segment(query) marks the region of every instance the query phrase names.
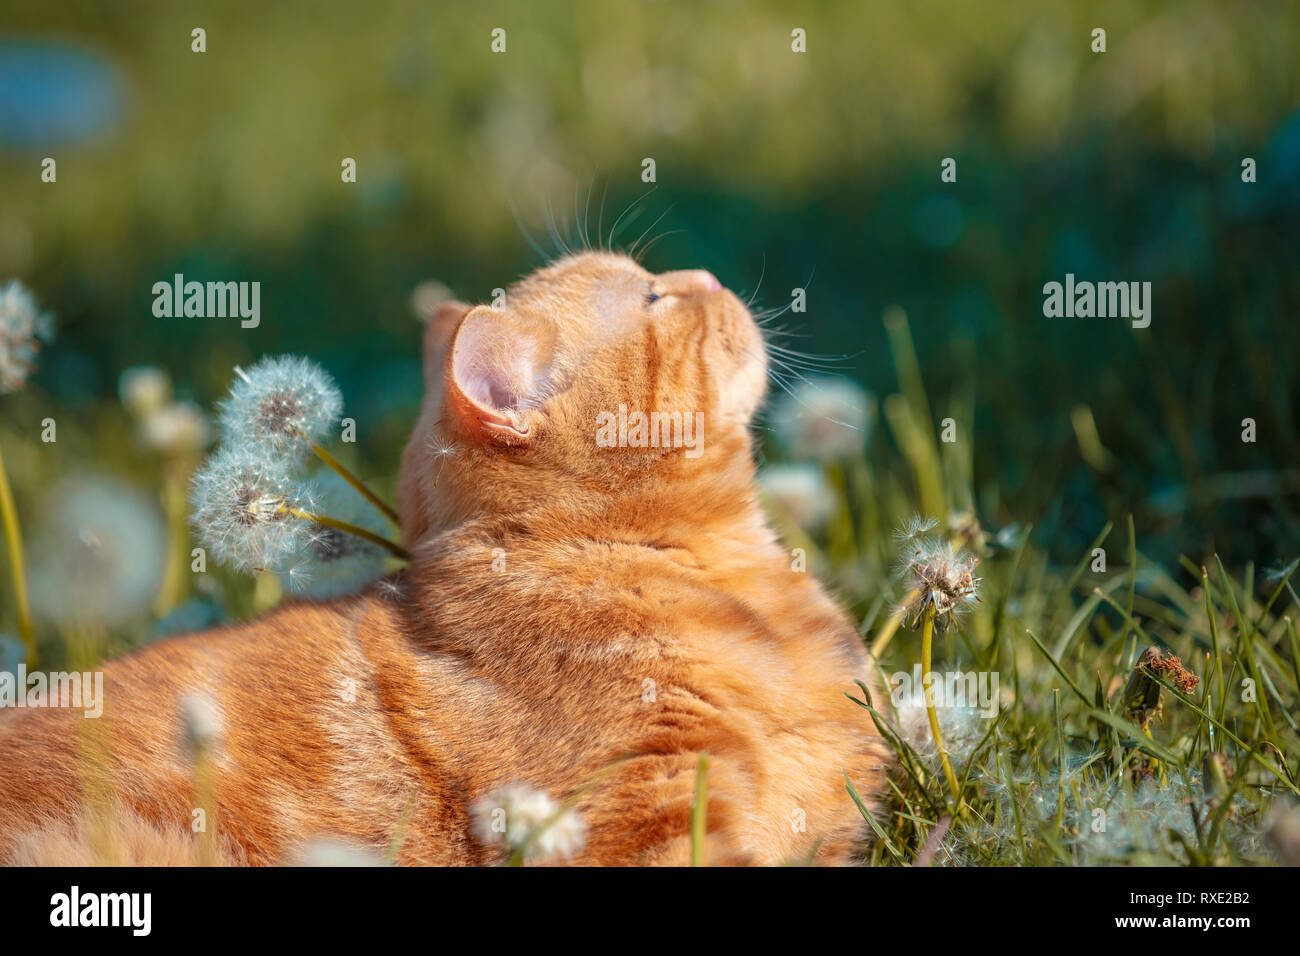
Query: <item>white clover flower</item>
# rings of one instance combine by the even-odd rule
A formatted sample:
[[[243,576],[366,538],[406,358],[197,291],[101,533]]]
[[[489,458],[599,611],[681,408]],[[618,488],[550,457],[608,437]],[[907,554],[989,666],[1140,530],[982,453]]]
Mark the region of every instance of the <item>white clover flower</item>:
[[[35,368],[37,356],[43,343],[48,343],[53,337],[53,320],[51,314],[40,312],[34,297],[18,280],[12,280],[0,287],[0,393],[14,392],[22,388]]]
[[[51,490],[43,521],[36,527],[31,556],[31,595],[33,610],[40,619],[71,625],[87,621],[110,625],[146,616],[163,578],[167,539],[164,520],[156,504],[129,486],[99,476],[63,479]]]
[[[770,420],[774,433],[790,457],[799,460],[835,460],[859,455],[874,422],[874,401],[872,395],[851,379],[837,376],[811,376],[794,385],[790,393],[783,395],[773,403]]]
[[[496,788],[473,804],[471,814],[475,836],[486,845],[503,845],[509,853],[523,849],[525,859],[529,861],[571,857],[581,851],[586,842],[586,824],[573,808],[560,813],[560,804],[543,792],[520,782]]]
[[[315,523],[309,523],[305,542],[295,564],[282,576],[290,589],[313,598],[332,598],[357,593],[382,575],[387,552],[378,546],[356,535]],[[311,493],[316,513],[357,525],[382,536],[387,530],[385,518],[334,471],[323,470],[311,482]]]
[[[166,455],[177,455],[202,451],[210,441],[210,427],[206,416],[196,404],[186,401],[168,403],[146,415],[141,423],[139,431],[141,440],[147,447]]]
[[[164,408],[171,399],[172,385],[169,374],[164,370],[153,366],[135,366],[126,369],[120,374],[118,384],[119,396],[124,406],[134,416],[145,417]]]
[[[831,516],[834,493],[818,465],[805,464],[776,464],[763,467],[759,472],[758,481],[762,493],[796,524],[806,530],[813,531],[822,527]]]
[[[191,522],[198,533],[200,543],[218,560],[240,571],[283,569],[306,543],[309,524],[293,515],[289,509],[311,511],[311,503],[303,486],[291,478],[282,462],[243,448],[224,448],[214,455],[195,473],[191,488]]]
[[[320,440],[339,418],[342,408],[342,396],[331,377],[314,363],[297,356],[266,357],[247,371],[235,368],[237,378],[228,397],[219,405],[219,421],[225,443],[267,455],[301,455],[309,451],[311,444]]]

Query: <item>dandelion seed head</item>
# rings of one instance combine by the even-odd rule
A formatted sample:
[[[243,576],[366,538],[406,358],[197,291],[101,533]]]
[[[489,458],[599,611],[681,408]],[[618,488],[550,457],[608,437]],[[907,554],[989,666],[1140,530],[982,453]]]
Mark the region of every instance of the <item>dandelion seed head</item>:
[[[124,370],[118,377],[118,391],[121,402],[132,415],[143,418],[164,408],[170,402],[172,395],[172,383],[169,375],[164,369],[153,366],[134,366]]]
[[[434,486],[436,487],[442,471],[448,459],[454,456],[458,450],[456,443],[440,436],[435,432],[431,432],[426,442],[426,446],[433,455],[438,464],[434,479]]]
[[[905,539],[912,545],[911,552],[904,558],[907,581],[906,586],[912,596],[902,608],[909,622],[916,623],[924,616],[928,608],[933,607],[937,622],[955,623],[956,617],[980,599],[978,593],[982,578],[974,577],[974,570],[980,560],[975,555],[956,551],[947,541],[934,541],[915,534],[908,534]]]
[[[17,391],[23,387],[35,369],[37,358],[43,344],[47,344],[53,339],[53,319],[50,313],[40,311],[34,296],[17,279],[0,286],[0,394]]]
[[[297,852],[290,856],[290,865],[302,867],[379,867],[388,865],[388,861],[377,850],[336,839],[318,838],[309,841],[300,847]]]
[[[425,443],[434,456],[441,458],[445,458],[454,455],[457,451],[457,446],[454,441],[446,439],[435,433],[431,433]]]
[[[266,357],[248,370],[236,369],[236,378],[229,395],[219,406],[219,423],[225,441],[230,444],[275,455],[302,455],[309,451],[311,444],[320,440],[339,418],[342,410],[342,396],[331,378],[317,364],[296,356]]]
[[[219,744],[223,725],[219,708],[206,693],[193,691],[184,695],[180,702],[181,721],[185,742],[191,753],[210,750]]]
[[[908,544],[924,539],[938,524],[938,520],[928,516],[912,515],[906,523],[895,531],[893,536],[897,542]]]
[[[586,824],[574,809],[568,809],[558,816],[561,806],[546,793],[521,783],[497,787],[474,803],[471,810],[474,833],[481,842],[488,845],[502,845],[509,853],[522,847],[536,834],[525,855],[526,860],[572,857],[586,845]]]
[[[950,705],[935,707],[946,749],[954,763],[962,763],[969,757],[988,731],[990,719],[977,707]],[[936,758],[934,766],[937,770],[937,751],[929,721],[923,688],[916,688],[895,704],[894,719],[902,737],[917,754],[924,758]]]
[[[810,376],[801,380],[774,403],[770,417],[772,428],[778,439],[791,457],[798,460],[834,460],[859,455],[873,423],[874,407],[872,395],[852,380],[841,376]]]
[[[399,578],[389,577],[379,580],[376,584],[376,592],[382,599],[393,601],[400,599],[404,596],[404,587]]]
[[[1280,564],[1268,567],[1264,572],[1264,577],[1270,584],[1277,585],[1285,580],[1289,580],[1294,575],[1297,565],[1300,564],[1300,559],[1295,559],[1284,565]]]
[[[276,570],[289,564],[305,543],[308,524],[289,513],[290,508],[304,510],[304,488],[290,477],[282,463],[240,448],[226,447],[215,454],[195,473],[191,488],[191,522],[198,533],[201,544],[218,560],[239,571]]]
[[[382,575],[387,554],[381,547],[351,533],[317,523],[307,522],[303,543],[285,581],[291,589],[308,597],[326,599],[359,592]],[[388,531],[383,516],[338,474],[329,470],[324,470],[311,481],[307,492],[311,504],[305,510],[359,526],[380,535]]]
[[[110,626],[146,616],[163,578],[166,548],[166,526],[157,504],[134,488],[106,477],[88,475],[61,480],[50,492],[40,521],[33,526],[30,566],[32,608],[38,618],[69,626],[90,621]]]
[[[1163,787],[1153,780],[1147,779],[1134,785],[1131,795],[1113,784],[1109,787],[1095,784],[1082,789],[1085,806],[1077,821],[1077,834],[1073,840],[1093,862],[1118,861],[1149,853],[1172,854],[1177,851],[1177,843],[1170,835],[1171,830],[1190,838],[1194,832],[1191,813],[1194,796],[1180,780]],[[1095,827],[1093,809],[1104,809],[1104,827]]]
[[[208,421],[202,410],[192,402],[183,401],[170,403],[147,414],[141,423],[139,432],[142,443],[151,449],[166,455],[183,455],[202,451],[210,441],[210,429]]]
[[[833,493],[819,466],[808,463],[784,463],[765,466],[759,472],[758,481],[761,492],[798,526],[809,531],[816,531],[830,519]]]

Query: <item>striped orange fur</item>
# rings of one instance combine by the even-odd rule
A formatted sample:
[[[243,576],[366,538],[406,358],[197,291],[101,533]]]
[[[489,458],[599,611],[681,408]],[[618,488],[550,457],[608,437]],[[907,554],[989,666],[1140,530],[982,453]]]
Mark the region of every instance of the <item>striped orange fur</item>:
[[[180,701],[196,691],[212,700],[224,728],[215,753],[215,851],[225,863],[273,863],[289,859],[314,837],[340,838],[383,852],[393,845],[402,863],[492,863],[499,852],[476,841],[469,806],[497,786],[521,780],[560,798],[573,793],[589,831],[578,864],[680,864],[688,861],[690,812],[698,754],[710,754],[705,859],[712,864],[850,863],[863,836],[862,817],[844,790],[845,772],[868,802],[882,788],[887,753],[864,711],[846,698],[858,679],[873,683],[855,628],[810,575],[798,571],[759,510],[749,426],[764,394],[767,372],[762,336],[743,303],[705,271],[650,274],[626,257],[602,252],[566,257],[510,288],[500,308],[444,305],[424,338],[427,398],[403,458],[399,497],[411,567],[355,599],[291,604],[247,624],[167,640],[105,666],[105,716],[95,722],[70,709],[0,713],[0,858],[10,863],[197,862],[195,776],[182,739]],[[697,454],[672,442],[598,442],[597,427],[621,408],[703,422]]]

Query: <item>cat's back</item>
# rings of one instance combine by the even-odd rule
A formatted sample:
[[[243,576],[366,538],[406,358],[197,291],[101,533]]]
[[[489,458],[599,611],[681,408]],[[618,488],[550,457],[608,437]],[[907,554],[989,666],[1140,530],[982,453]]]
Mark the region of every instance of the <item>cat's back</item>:
[[[423,782],[410,746],[398,737],[385,713],[384,693],[373,657],[389,657],[399,638],[390,604],[376,594],[321,604],[292,604],[251,623],[165,640],[102,666],[102,714],[95,719],[71,708],[27,708],[0,715],[0,760],[8,769],[0,778],[0,855],[32,829],[74,830],[100,800],[103,813],[166,833],[187,832],[196,806],[196,745],[208,747],[220,782],[216,812],[223,838],[253,862],[273,862],[314,834],[344,836],[366,845],[386,845],[393,822]],[[75,843],[76,837],[62,832],[58,841]]]

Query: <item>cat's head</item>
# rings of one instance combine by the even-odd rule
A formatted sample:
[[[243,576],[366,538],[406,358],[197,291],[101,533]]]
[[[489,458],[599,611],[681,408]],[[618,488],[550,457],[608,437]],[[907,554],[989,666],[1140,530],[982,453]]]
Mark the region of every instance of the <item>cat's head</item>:
[[[559,260],[513,285],[493,305],[444,304],[428,324],[424,348],[426,393],[421,417],[404,454],[399,493],[407,545],[474,515],[529,510],[539,502],[566,504],[585,514],[612,513],[634,501],[662,501],[690,492],[747,497],[753,473],[748,427],[764,396],[767,374],[766,350],[759,330],[745,305],[706,270],[650,273],[625,255],[591,251]]]

